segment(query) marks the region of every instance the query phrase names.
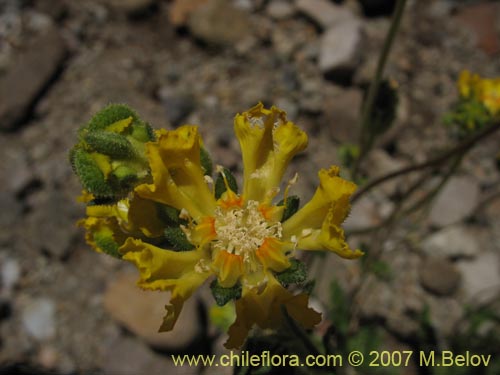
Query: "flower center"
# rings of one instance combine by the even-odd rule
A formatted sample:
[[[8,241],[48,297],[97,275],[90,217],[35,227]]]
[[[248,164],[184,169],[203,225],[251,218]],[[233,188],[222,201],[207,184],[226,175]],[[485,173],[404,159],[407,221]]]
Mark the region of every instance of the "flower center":
[[[261,246],[265,238],[281,238],[282,234],[281,222],[269,223],[263,216],[259,209],[259,204],[257,201],[249,200],[244,208],[236,207],[225,209],[221,207],[217,207],[215,211],[215,220],[214,225],[217,236],[213,244],[214,248],[220,250],[225,250],[231,254],[242,255],[245,260]]]

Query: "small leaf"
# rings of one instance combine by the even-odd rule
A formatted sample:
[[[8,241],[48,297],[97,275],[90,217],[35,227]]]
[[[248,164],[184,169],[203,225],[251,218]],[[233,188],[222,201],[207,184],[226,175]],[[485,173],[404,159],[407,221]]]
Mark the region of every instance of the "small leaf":
[[[114,197],[114,193],[111,188],[107,183],[104,174],[90,154],[83,150],[75,148],[71,154],[72,162],[75,172],[78,176],[84,188],[90,193],[99,198],[110,198]]]
[[[137,114],[132,109],[127,106],[123,104],[111,104],[106,107],[93,116],[87,125],[88,131],[91,132],[98,130],[103,130],[110,125],[122,120],[132,117],[133,121],[139,121]]]
[[[165,238],[166,238],[172,247],[172,250],[177,251],[187,251],[195,249],[194,245],[189,242],[185,234],[180,227],[167,227],[164,231]]]
[[[218,306],[224,306],[228,302],[233,299],[237,299],[241,298],[242,291],[242,287],[240,283],[235,284],[232,288],[227,288],[221,287],[216,278],[211,284],[210,287],[215,300]]]
[[[223,178],[222,173],[219,173],[216,180],[215,187],[215,199],[219,199],[226,190],[226,185]],[[237,194],[238,192],[238,188],[237,183],[235,178],[229,169],[225,168],[224,167],[223,172],[226,178],[228,186],[233,192]]]
[[[206,175],[211,176],[213,172],[213,164],[210,156],[208,152],[202,147],[200,150],[200,159],[201,165],[203,169],[204,175]]]
[[[306,267],[304,263],[294,258],[289,258],[291,266],[284,271],[279,273],[275,273],[276,279],[285,287],[291,284],[300,283],[304,282],[307,277],[307,272]]]
[[[134,124],[132,130],[131,136],[135,139],[141,142],[155,141],[155,136],[154,132],[152,128],[148,123],[141,122],[138,124]]]
[[[122,135],[110,132],[102,131],[95,131],[85,135],[84,139],[92,149],[98,152],[112,157],[118,159],[126,159],[131,158],[134,154],[134,150],[130,142]]]
[[[177,209],[173,207],[166,205],[158,203],[157,206],[157,210],[159,218],[163,221],[167,223],[168,226],[177,226],[182,223],[180,218],[179,217],[180,211]]]
[[[300,198],[297,196],[293,195],[286,198],[286,204],[281,221],[282,222],[286,221],[288,219],[295,214],[298,210],[300,203]],[[285,201],[281,200],[278,204],[278,206],[282,206],[285,205]]]
[[[93,238],[95,242],[97,247],[105,253],[116,258],[123,258],[119,251],[119,246],[113,238],[107,234],[103,234],[96,232],[98,233],[94,233]]]

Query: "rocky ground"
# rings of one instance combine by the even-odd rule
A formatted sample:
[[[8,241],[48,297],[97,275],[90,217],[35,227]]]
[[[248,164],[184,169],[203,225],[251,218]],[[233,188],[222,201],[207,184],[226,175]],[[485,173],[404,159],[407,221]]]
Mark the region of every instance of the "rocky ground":
[[[84,208],[74,200],[81,190],[66,158],[79,126],[110,101],[128,103],[156,128],[172,128],[183,123],[199,124],[207,147],[217,162],[241,172],[240,154],[232,132],[232,117],[260,101],[279,106],[310,135],[309,149],[292,163],[291,172],[300,172],[296,194],[310,198],[317,183],[316,170],[340,162],[337,152],[339,145],[357,141],[357,122],[363,87],[371,79],[382,43],[389,26],[392,1],[267,0],[87,0],[0,0],[0,184],[0,372],[22,365],[63,374],[212,373],[210,368],[175,368],[165,352],[221,352],[221,338],[204,316],[209,304],[203,291],[189,302],[174,332],[160,335],[155,332],[167,297],[134,289],[135,274],[126,264],[90,251],[75,223],[84,213]],[[456,176],[450,179],[423,220],[401,222],[392,237],[380,244],[382,260],[392,274],[387,279],[361,272],[360,262],[344,262],[331,255],[321,261],[347,291],[357,289],[357,311],[361,319],[380,320],[394,342],[404,345],[420,330],[416,316],[429,306],[431,323],[445,342],[462,320],[467,307],[498,300],[500,281],[500,224],[499,173],[494,160],[500,139],[497,133],[466,157]],[[440,119],[456,97],[455,80],[463,68],[488,76],[500,76],[500,3],[487,1],[409,0],[400,32],[385,72],[398,83],[400,96],[397,120],[365,164],[365,175],[373,177],[426,158],[453,143]],[[399,184],[389,183],[358,201],[346,226],[353,231],[379,223],[390,209]],[[328,307],[330,277],[316,264],[311,267],[320,275],[315,290],[317,303]],[[365,238],[352,236],[351,241],[361,243]]]

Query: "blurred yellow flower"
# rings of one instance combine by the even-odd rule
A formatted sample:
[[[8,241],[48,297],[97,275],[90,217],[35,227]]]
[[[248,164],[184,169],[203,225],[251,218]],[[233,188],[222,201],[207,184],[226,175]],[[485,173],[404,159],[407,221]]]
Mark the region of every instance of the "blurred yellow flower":
[[[309,329],[320,321],[321,315],[309,307],[307,293],[294,294],[279,282],[277,275],[291,268],[291,258],[297,250],[327,250],[349,259],[361,257],[362,251],[349,249],[341,225],[350,210],[349,200],[356,188],[355,184],[341,178],[337,167],[319,171],[319,186],[311,200],[290,217],[283,220],[289,197],[288,192],[293,180],[284,187],[283,204],[278,205],[275,201],[279,193],[284,173],[292,157],[307,147],[308,136],[293,123],[287,120],[285,112],[275,107],[267,109],[260,103],[248,111],[236,116],[234,128],[241,147],[243,162],[243,190],[240,194],[231,188],[230,177],[221,166],[217,170],[224,182],[225,190],[217,199],[213,181],[206,173],[200,162],[201,139],[196,126],[186,125],[171,131],[159,130],[156,141],[146,143],[146,154],[151,170],[151,180],[136,187],[129,197],[108,206],[98,204],[87,208],[88,218],[81,223],[88,229],[87,241],[98,250],[103,250],[98,238],[104,238],[114,243],[114,249],[126,260],[135,264],[140,272],[139,286],[145,289],[171,291],[170,304],[166,306],[167,312],[160,330],[167,331],[173,328],[185,300],[210,277],[215,277],[220,288],[239,288],[241,293],[236,300],[236,319],[229,329],[228,348],[240,347],[255,324],[262,328],[278,327],[283,318],[282,305],[292,319]],[[162,247],[162,219],[155,209],[155,203],[175,208],[182,222],[179,226],[190,248],[182,251]]]
[[[477,74],[470,73],[470,72],[466,70],[461,73],[458,81],[458,85],[460,96],[465,99],[475,99],[482,103],[488,110],[492,116],[500,115],[500,78],[486,79],[488,78],[482,78]]]

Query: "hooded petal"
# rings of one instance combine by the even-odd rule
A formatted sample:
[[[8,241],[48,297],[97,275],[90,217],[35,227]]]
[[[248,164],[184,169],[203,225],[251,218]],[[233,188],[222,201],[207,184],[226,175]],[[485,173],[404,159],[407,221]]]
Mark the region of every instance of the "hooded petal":
[[[166,306],[167,314],[159,331],[171,330],[175,324],[177,318],[181,311],[184,301],[191,296],[194,291],[211,275],[205,268],[198,266],[204,260],[206,255],[202,249],[190,251],[178,252],[162,249],[139,240],[129,238],[120,249],[120,252],[124,253],[123,258],[135,264],[140,272],[140,278],[138,284],[141,288],[151,290],[168,290],[172,291],[170,305]]]
[[[285,112],[274,107],[267,109],[260,103],[248,111],[235,117],[234,129],[240,144],[244,168],[244,181],[243,196],[247,199],[263,202],[270,201],[276,193],[274,192],[279,186],[287,165],[293,156],[307,147],[307,135],[291,122],[287,121]]]
[[[144,184],[137,186],[135,190],[141,197],[163,203],[181,210],[185,208],[196,221],[202,217],[211,215],[215,207],[215,200],[212,193],[204,180],[204,173],[200,161],[200,146],[201,140],[196,126],[185,125],[175,130],[158,132],[158,142],[148,142],[146,151],[152,172],[153,184]]]
[[[296,321],[305,328],[311,328],[321,321],[321,314],[308,307],[308,295],[304,293],[298,295],[294,295],[286,289],[270,274],[267,286],[260,294],[256,288],[252,289],[244,288],[242,297],[236,301],[236,320],[228,330],[229,337],[224,346],[229,349],[241,347],[254,323],[263,329],[277,327],[283,322],[282,305],[286,308],[287,313]]]
[[[339,167],[332,167],[328,170],[320,170],[319,174],[320,184],[311,200],[295,214],[283,223],[283,237],[289,241],[289,246],[295,245],[304,250],[330,250],[346,258],[356,258],[364,254],[358,250],[354,251],[350,250],[344,239],[344,233],[340,226],[347,216],[350,209],[349,201],[356,188],[355,184],[339,177]]]

